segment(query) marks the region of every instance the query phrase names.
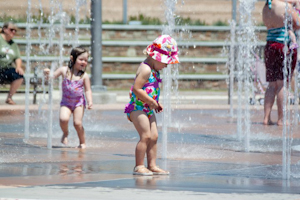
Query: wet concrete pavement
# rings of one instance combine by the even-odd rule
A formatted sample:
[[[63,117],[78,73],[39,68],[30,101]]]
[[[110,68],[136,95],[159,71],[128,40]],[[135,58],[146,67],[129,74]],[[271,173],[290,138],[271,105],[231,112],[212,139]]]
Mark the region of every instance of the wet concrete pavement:
[[[300,152],[292,150],[291,163],[291,180],[282,180],[282,128],[275,126],[266,127],[262,125],[258,116],[262,116],[262,106],[252,107],[252,114],[250,152],[244,152],[244,142],[236,138],[236,118],[229,118],[227,104],[210,105],[205,103],[199,104],[177,105],[173,113],[173,121],[168,133],[168,159],[158,159],[158,165],[169,170],[171,176],[153,176],[149,177],[133,176],[132,172],[134,165],[134,150],[138,138],[133,126],[122,112],[123,102],[112,105],[95,105],[94,110],[86,112],[84,122],[88,149],[82,150],[74,148],[78,142],[75,130],[71,129],[69,146],[62,146],[59,141],[61,136],[61,132],[58,123],[58,106],[53,107],[53,132],[52,149],[47,149],[47,108],[40,109],[36,106],[30,106],[30,138],[24,141],[24,107],[20,105],[13,108],[0,106],[0,199],[139,199],[143,198],[152,199],[246,199],[269,199],[300,200]],[[161,137],[161,115],[157,115],[159,132],[158,155],[162,156]],[[295,127],[294,134],[293,146],[300,145],[299,136],[299,129]]]

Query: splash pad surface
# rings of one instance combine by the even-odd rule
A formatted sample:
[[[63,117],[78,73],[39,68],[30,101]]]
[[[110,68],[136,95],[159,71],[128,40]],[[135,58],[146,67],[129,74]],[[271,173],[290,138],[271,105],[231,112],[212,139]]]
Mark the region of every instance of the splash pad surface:
[[[196,199],[201,195],[205,199],[242,199],[252,198],[261,199],[299,199],[299,161],[300,153],[292,150],[291,171],[292,178],[288,180],[282,180],[282,141],[281,137],[282,129],[277,126],[264,126],[260,123],[263,115],[262,106],[254,107],[251,111],[252,120],[251,131],[250,152],[245,152],[243,142],[236,139],[236,119],[229,116],[227,106],[189,105],[178,106],[173,112],[172,127],[169,127],[167,160],[158,159],[158,165],[169,170],[170,176],[141,177],[132,175],[134,164],[134,151],[138,138],[137,134],[132,124],[127,121],[122,105],[95,106],[94,110],[85,112],[84,125],[86,131],[87,149],[81,150],[74,148],[78,142],[76,133],[71,127],[70,142],[68,146],[62,146],[60,142],[61,132],[58,125],[58,107],[54,108],[53,143],[52,149],[47,149],[47,130],[44,121],[36,106],[31,107],[30,130],[30,137],[27,141],[23,139],[24,110],[20,109],[0,109],[1,137],[0,144],[1,148],[0,152],[0,197],[32,199],[83,199],[79,196],[84,194],[87,199],[94,199],[104,197],[111,199],[119,199],[127,195],[128,199],[138,197],[138,193],[146,195],[149,193],[155,197],[160,197],[166,199],[177,199],[189,197]],[[296,147],[299,143],[299,135],[295,133],[293,143]],[[158,157],[162,151],[160,134],[158,144]],[[157,114],[158,126],[161,135],[161,116]],[[67,189],[68,194],[56,195],[54,191],[63,191]],[[52,197],[44,194],[49,192],[54,193]]]

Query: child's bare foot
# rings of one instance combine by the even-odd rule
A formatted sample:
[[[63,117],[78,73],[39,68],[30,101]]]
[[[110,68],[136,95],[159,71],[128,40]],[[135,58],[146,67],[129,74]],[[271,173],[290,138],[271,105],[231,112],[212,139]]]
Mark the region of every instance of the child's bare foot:
[[[153,175],[169,175],[169,172],[162,169],[157,166],[153,166],[155,167],[148,167],[149,170],[152,171]]]
[[[275,123],[270,120],[266,120],[268,121],[264,120],[263,123],[263,125],[275,125]]]
[[[68,135],[63,135],[61,139],[61,143],[65,145],[69,144],[68,143],[68,138],[67,140]]]
[[[134,166],[133,175],[136,175],[149,176],[153,175],[153,172],[152,172],[143,165],[139,165],[135,167]]]
[[[16,105],[16,103],[10,98],[9,98],[4,102],[7,104],[12,105]]]
[[[85,149],[86,147],[86,145],[85,144],[81,144],[76,148]]]
[[[278,120],[277,125],[279,126],[283,126],[284,124],[282,120]],[[287,120],[286,122],[286,126],[289,126],[290,124]]]

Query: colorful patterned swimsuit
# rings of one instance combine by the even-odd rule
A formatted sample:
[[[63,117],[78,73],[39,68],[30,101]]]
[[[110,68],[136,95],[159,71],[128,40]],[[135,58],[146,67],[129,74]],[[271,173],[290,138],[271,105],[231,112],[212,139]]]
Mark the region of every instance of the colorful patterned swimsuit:
[[[86,104],[83,91],[84,93],[83,79],[77,80],[73,80],[73,81],[66,78],[65,77],[62,83],[62,89],[63,93],[62,98],[60,105],[61,106],[65,106],[69,108],[70,108],[73,112],[75,108],[82,105],[85,107]]]
[[[130,118],[130,113],[133,111],[141,110],[145,112],[147,115],[149,119],[154,115],[153,110],[150,110],[149,106],[144,102],[137,97],[136,96],[132,91],[133,87],[132,85],[130,92],[130,102],[126,105],[124,113],[127,113],[128,120],[131,121]],[[159,100],[160,93],[159,82],[161,82],[160,75],[160,73],[159,72],[154,70],[155,69],[151,69],[151,73],[147,83],[144,85],[142,89],[147,92],[148,96],[149,96],[158,102]],[[149,66],[150,67],[147,63],[143,63]]]

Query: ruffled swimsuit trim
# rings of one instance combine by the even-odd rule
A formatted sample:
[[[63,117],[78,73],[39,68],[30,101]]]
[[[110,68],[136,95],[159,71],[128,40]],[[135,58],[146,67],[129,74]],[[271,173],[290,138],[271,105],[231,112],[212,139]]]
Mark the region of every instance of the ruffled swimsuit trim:
[[[137,97],[133,92],[133,87],[132,85],[130,92],[130,101],[125,107],[124,113],[127,113],[128,120],[131,121],[130,118],[130,112],[140,110],[146,113],[149,119],[153,116],[154,113],[153,110],[150,110],[149,105],[144,102]],[[148,65],[151,69],[151,73],[149,77],[148,82],[144,85],[142,89],[147,92],[148,96],[149,96],[158,102],[159,100],[160,93],[159,82],[161,82],[160,75],[160,73],[151,68],[147,63],[143,62],[144,64]]]

